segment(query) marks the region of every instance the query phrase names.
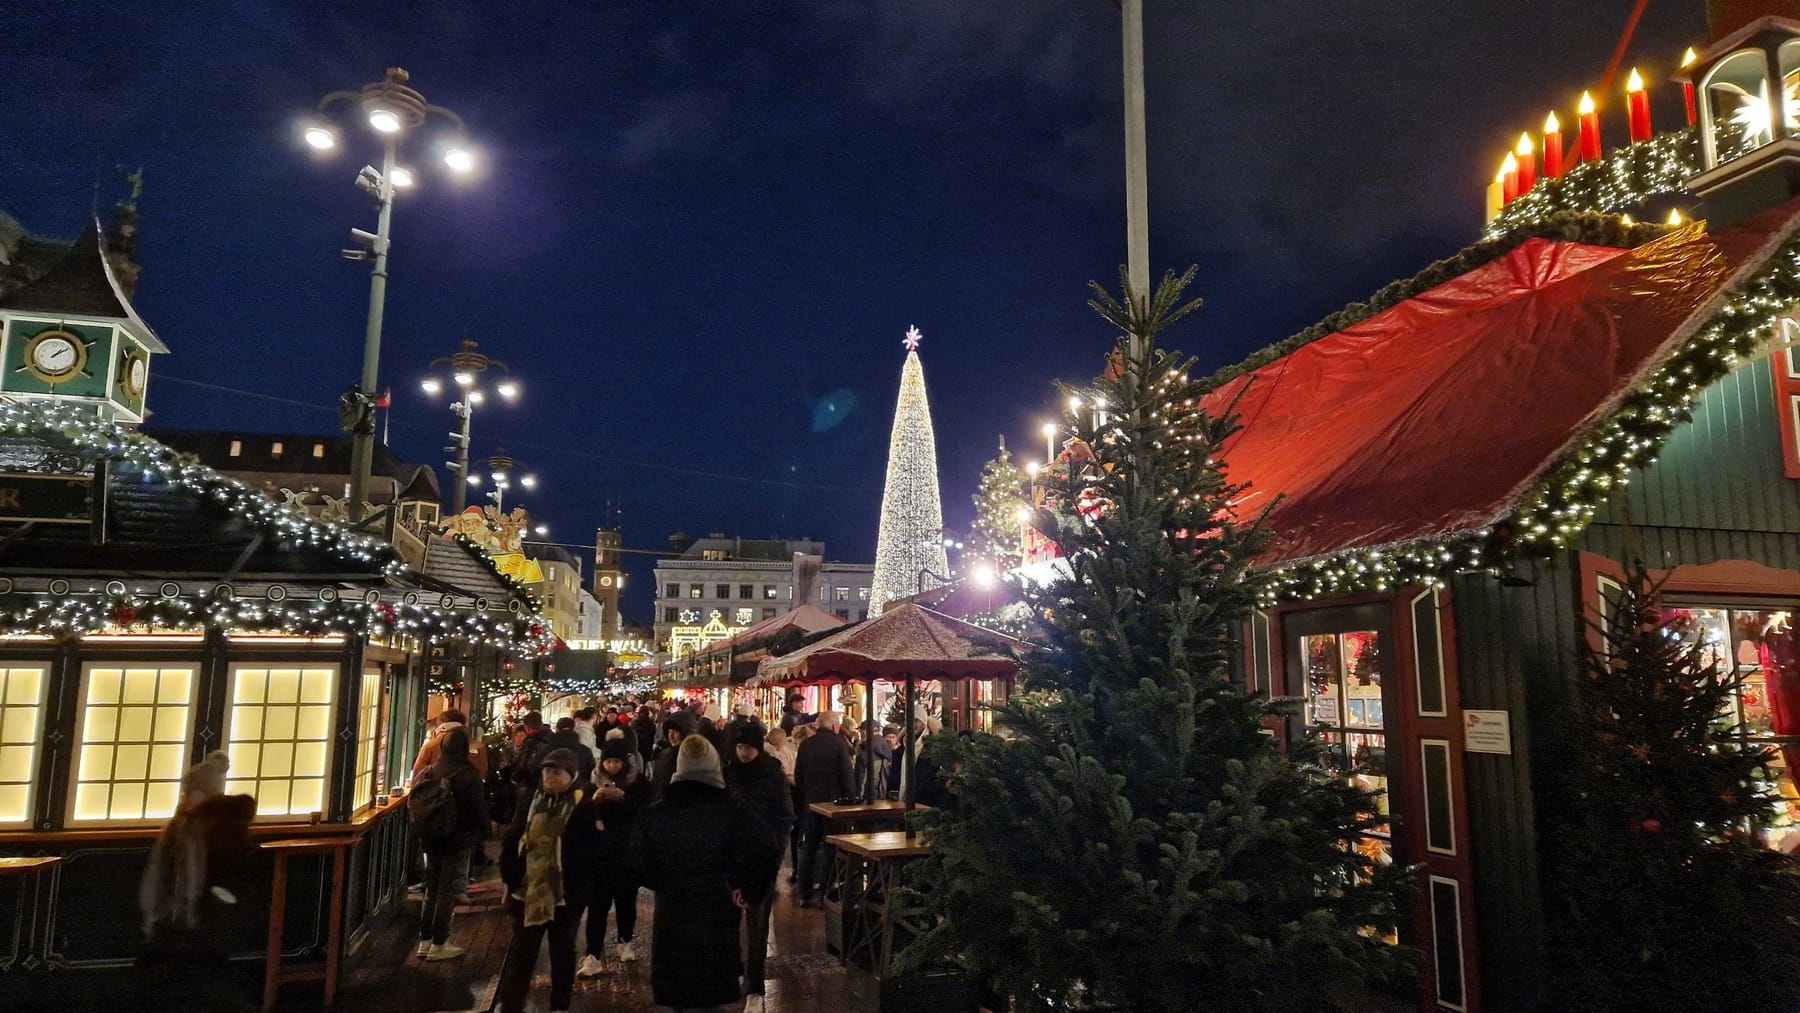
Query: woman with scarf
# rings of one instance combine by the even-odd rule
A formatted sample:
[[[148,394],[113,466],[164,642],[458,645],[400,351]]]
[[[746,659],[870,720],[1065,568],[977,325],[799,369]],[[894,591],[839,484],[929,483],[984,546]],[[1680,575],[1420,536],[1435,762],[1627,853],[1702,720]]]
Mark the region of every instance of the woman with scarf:
[[[588,911],[586,933],[588,952],[577,969],[578,978],[596,977],[604,972],[604,939],[609,910],[615,912],[619,959],[625,963],[638,959],[634,943],[638,886],[625,867],[633,827],[640,810],[651,802],[651,790],[634,743],[623,736],[615,737],[615,728],[602,745],[602,761],[596,773],[595,815],[600,838],[598,874]]]
[[[545,935],[549,936],[551,971],[551,1010],[566,1011],[570,1008],[575,968],[575,937],[582,910],[592,898],[599,857],[599,838],[594,800],[573,786],[581,769],[578,757],[566,749],[551,750],[539,764],[539,787],[520,804],[503,842],[501,865],[514,927],[500,982],[501,1013],[523,1013],[532,976]]]

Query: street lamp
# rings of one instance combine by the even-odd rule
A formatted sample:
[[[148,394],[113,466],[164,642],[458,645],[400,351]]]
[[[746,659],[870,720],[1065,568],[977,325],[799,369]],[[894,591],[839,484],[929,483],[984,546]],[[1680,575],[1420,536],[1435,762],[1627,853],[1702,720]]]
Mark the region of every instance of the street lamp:
[[[424,125],[429,117],[438,116],[453,125],[454,136],[444,149],[444,163],[452,172],[467,173],[476,166],[462,119],[449,109],[428,103],[422,94],[407,85],[409,75],[401,68],[388,68],[382,80],[356,90],[334,91],[320,99],[317,114],[299,123],[301,137],[310,148],[323,154],[341,146],[341,132],[327,116],[334,106],[347,105],[360,109],[368,126],[379,136],[382,147],[382,167],[365,166],[357,175],[356,185],[371,197],[377,208],[377,231],[351,230],[352,247],[343,251],[345,258],[371,264],[371,281],[361,379],[341,398],[340,415],[344,430],[352,437],[350,519],[354,524],[362,521],[373,456],[376,405],[372,393],[377,390],[393,199],[396,189],[413,187],[414,172],[396,163],[399,143],[407,133]]]
[[[513,377],[505,363],[479,352],[477,343],[465,337],[454,355],[434,360],[430,368],[449,377],[449,385],[440,375],[429,375],[420,382],[421,390],[434,397],[447,390],[460,399],[451,404],[451,410],[460,420],[460,430],[449,433],[454,445],[444,450],[457,456],[446,465],[453,477],[453,516],[461,514],[466,506],[466,491],[469,486],[481,484],[479,476],[471,474],[469,468],[470,435],[474,408],[487,402],[487,395],[481,385],[482,377],[492,368],[506,374],[494,385],[494,392],[503,402],[515,402],[520,394],[519,381]]]
[[[526,491],[536,490],[537,482],[536,475],[528,473],[517,477],[515,472],[518,462],[502,450],[480,462],[487,468],[491,490],[486,495],[494,502],[496,511],[504,512],[504,497],[516,485]],[[477,475],[471,475],[467,484],[479,486],[481,478]]]

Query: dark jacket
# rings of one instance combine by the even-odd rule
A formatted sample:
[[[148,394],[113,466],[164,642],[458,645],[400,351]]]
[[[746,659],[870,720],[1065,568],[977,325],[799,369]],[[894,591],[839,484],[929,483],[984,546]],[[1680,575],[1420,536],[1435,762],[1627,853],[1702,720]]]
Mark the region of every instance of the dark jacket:
[[[740,890],[747,903],[758,903],[772,884],[781,859],[775,841],[760,817],[732,793],[690,780],[671,784],[662,798],[643,812],[633,837],[629,865],[639,882],[656,893],[651,975],[654,1003],[678,1008],[720,1006],[738,1001],[741,966],[739,932],[741,913],[732,900],[732,890]]]
[[[656,756],[651,771],[652,793],[659,797],[669,786],[676,768],[678,759],[678,748],[663,748]]]
[[[854,776],[852,752],[848,741],[840,734],[822,728],[799,746],[795,766],[795,784],[803,803],[833,802],[839,798],[855,796],[860,792]]]
[[[877,733],[872,736],[875,769],[874,790],[878,796],[883,796],[889,789],[888,784],[891,780],[898,785],[898,768],[892,748],[883,736]],[[855,761],[855,777],[859,795],[868,785],[869,753],[870,745],[866,744],[854,749]]]
[[[814,720],[814,716],[805,714],[804,711],[798,711],[784,710],[780,723],[780,728],[791,737],[795,727],[805,724],[809,724]]]
[[[647,766],[652,757],[656,744],[657,736],[655,723],[647,718],[637,718],[630,723],[629,727],[636,739],[637,747]]]
[[[576,786],[592,785],[595,762],[593,752],[581,739],[578,733],[572,729],[553,733],[547,741],[548,747],[547,753],[556,749],[567,749],[576,756],[580,768],[576,781]]]
[[[652,802],[653,792],[646,776],[627,773],[616,779],[608,776],[603,770],[596,773],[601,786],[617,786],[624,792],[624,799],[610,802],[599,800],[597,787],[594,808],[597,821],[601,824],[600,847],[601,874],[604,878],[623,873],[623,863],[627,860],[632,832],[641,813]]]
[[[795,821],[793,798],[779,760],[765,752],[760,752],[749,764],[738,762],[725,770],[726,785],[757,813],[770,828],[778,844],[786,842]]]
[[[565,905],[585,905],[594,899],[600,859],[601,835],[596,826],[596,808],[590,787],[578,785],[570,789],[578,798],[564,831],[562,853],[564,899]],[[512,821],[503,838],[499,863],[501,876],[509,895],[523,890],[526,860],[518,851],[528,821],[531,805],[536,796],[536,791],[520,799]]]
[[[534,788],[538,785],[541,761],[551,750],[549,743],[553,733],[549,728],[543,728],[525,738],[518,750],[509,769],[509,776],[514,783]]]
[[[425,853],[432,855],[449,855],[478,845],[486,836],[490,819],[485,785],[478,771],[470,762],[440,758],[438,762],[428,769],[428,776],[448,780],[457,814],[456,828],[451,837],[440,840],[420,841]]]

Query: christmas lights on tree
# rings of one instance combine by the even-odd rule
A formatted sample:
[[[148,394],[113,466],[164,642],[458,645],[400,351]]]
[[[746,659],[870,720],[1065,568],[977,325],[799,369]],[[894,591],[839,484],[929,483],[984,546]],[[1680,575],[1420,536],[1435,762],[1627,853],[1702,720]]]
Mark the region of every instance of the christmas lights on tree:
[[[916,327],[909,328],[903,343],[907,349],[890,441],[890,451],[880,519],[870,616],[879,615],[886,603],[944,583],[948,572],[935,451],[935,441],[921,362],[916,349],[922,336]]]
[[[970,553],[992,561],[998,573],[1017,567],[1021,561],[1023,523],[1020,512],[1028,508],[1026,473],[1012,459],[1002,439],[997,457],[983,466],[978,489],[972,498],[977,511]]]

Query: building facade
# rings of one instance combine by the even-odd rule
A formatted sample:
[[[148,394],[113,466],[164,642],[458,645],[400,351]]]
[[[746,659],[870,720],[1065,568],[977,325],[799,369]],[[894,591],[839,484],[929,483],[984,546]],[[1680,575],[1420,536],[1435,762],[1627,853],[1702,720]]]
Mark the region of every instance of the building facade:
[[[654,638],[659,646],[674,656],[729,637],[754,624],[810,603],[850,623],[868,618],[874,564],[824,561],[825,544],[814,540],[744,539],[715,534],[692,542],[679,536],[671,541],[675,553],[657,564]]]
[[[549,623],[554,634],[566,642],[580,636],[580,600],[583,594],[582,560],[565,550],[554,546],[531,545],[529,555],[540,564],[543,580],[528,585],[528,590],[539,602],[544,619]]]

